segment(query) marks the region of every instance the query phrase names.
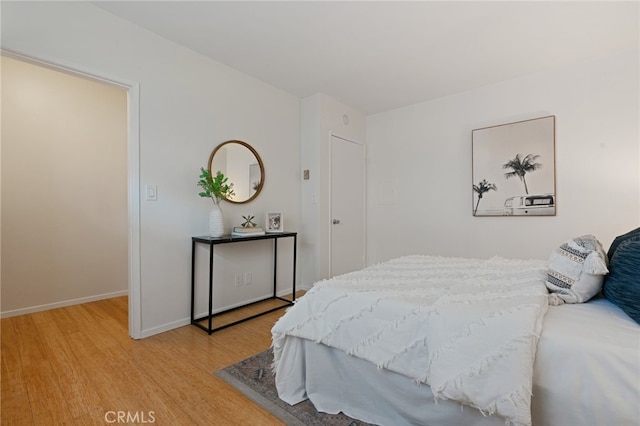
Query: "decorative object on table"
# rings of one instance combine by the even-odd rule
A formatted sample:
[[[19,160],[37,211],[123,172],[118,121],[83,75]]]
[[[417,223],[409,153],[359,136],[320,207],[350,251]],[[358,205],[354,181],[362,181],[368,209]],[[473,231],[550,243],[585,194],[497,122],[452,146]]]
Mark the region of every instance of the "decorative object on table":
[[[552,216],[556,214],[555,173],[555,115],[472,130],[472,216]]]
[[[242,216],[245,221],[242,225],[242,227],[255,227],[258,225],[252,220],[256,217],[252,215],[248,215],[246,216]]]
[[[224,224],[223,213],[220,205],[220,201],[229,197],[233,196],[234,192],[232,183],[228,183],[228,178],[218,170],[214,178],[208,170],[201,168],[200,179],[197,184],[204,190],[198,194],[202,197],[210,198],[213,202],[213,206],[210,211],[209,220],[209,235],[212,237],[221,237],[224,233]]]
[[[234,227],[232,231],[232,236],[240,236],[245,237],[249,236],[264,235],[265,233],[264,228],[255,226],[244,226],[239,227]]]
[[[266,232],[270,233],[283,232],[283,214],[280,212],[266,212]]]

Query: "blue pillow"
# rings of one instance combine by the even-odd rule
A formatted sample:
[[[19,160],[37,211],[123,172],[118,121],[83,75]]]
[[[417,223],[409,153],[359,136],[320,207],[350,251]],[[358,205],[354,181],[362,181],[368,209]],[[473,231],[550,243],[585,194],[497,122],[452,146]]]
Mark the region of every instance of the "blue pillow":
[[[609,264],[609,273],[605,278],[603,286],[603,293],[606,298],[619,307],[640,325],[640,228],[636,229],[618,237],[614,240],[608,252]]]

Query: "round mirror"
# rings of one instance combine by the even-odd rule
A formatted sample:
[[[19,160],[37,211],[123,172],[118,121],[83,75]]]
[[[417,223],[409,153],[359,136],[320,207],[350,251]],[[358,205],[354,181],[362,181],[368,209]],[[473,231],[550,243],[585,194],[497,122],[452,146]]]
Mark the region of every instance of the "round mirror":
[[[255,149],[245,142],[236,140],[230,140],[219,145],[213,150],[209,158],[208,167],[209,172],[214,176],[219,171],[225,175],[228,179],[228,183],[233,184],[234,195],[226,200],[232,203],[240,204],[248,202],[257,197],[263,187],[265,175],[264,168],[262,161]]]

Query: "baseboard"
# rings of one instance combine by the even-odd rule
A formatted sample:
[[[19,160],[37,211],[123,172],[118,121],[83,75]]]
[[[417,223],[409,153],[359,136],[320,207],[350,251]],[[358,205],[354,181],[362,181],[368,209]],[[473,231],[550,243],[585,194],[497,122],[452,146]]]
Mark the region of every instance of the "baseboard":
[[[27,314],[65,307],[102,300],[107,299],[124,296],[128,295],[128,290],[120,291],[74,299],[24,308],[13,310],[0,312],[0,318],[7,318]]]
[[[298,287],[297,290],[304,290],[305,292],[311,290],[313,287],[313,283],[309,284],[303,284]]]
[[[190,325],[190,318],[185,318],[155,327],[150,328],[141,330],[140,339],[145,338],[168,331],[178,328],[183,326]]]

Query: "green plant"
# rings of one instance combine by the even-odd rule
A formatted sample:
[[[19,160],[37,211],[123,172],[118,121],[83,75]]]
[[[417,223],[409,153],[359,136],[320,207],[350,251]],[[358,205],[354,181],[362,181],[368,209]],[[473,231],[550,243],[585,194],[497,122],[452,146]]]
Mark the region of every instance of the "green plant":
[[[230,199],[235,193],[233,189],[233,183],[228,183],[228,178],[223,174],[219,170],[213,178],[209,170],[201,167],[200,181],[196,184],[204,190],[198,194],[202,197],[211,198],[214,204],[218,204],[222,199]]]

